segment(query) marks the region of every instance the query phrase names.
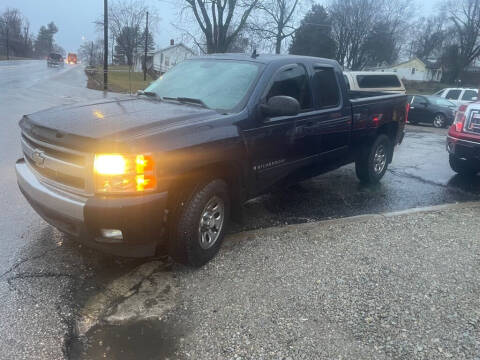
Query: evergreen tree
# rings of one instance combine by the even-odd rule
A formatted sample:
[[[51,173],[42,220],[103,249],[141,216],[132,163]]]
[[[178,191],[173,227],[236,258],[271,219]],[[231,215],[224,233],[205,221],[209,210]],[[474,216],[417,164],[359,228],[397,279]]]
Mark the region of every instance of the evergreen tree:
[[[313,5],[311,10],[307,13],[302,21],[300,26],[296,31],[289,49],[290,54],[312,56],[328,58],[335,58],[336,45],[331,34],[331,21],[328,14],[323,6],[319,5]]]

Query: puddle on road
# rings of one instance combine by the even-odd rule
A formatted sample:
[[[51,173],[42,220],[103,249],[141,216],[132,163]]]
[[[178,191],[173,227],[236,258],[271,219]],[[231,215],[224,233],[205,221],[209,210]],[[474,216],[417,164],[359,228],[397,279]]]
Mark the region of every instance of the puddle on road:
[[[174,326],[167,322],[167,313],[175,307],[177,292],[176,283],[174,275],[169,269],[169,264],[161,261],[150,261],[139,266],[107,283],[100,292],[91,295],[79,311],[76,327],[75,337],[71,338],[68,345],[68,358],[76,360],[105,358],[110,359],[169,359],[175,350],[179,335]]]
[[[113,360],[134,359],[150,360],[151,359],[180,359],[175,353],[179,341],[182,337],[182,331],[174,327],[168,321],[148,320],[136,321],[121,325],[98,325],[90,329],[83,341],[76,341],[71,345],[70,359],[75,360],[98,359],[104,358]]]

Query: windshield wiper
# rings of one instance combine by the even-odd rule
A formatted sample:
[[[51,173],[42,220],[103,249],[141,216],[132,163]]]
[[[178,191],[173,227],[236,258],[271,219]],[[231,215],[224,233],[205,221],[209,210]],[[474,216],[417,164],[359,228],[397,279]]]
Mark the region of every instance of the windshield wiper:
[[[186,97],[162,97],[163,100],[170,100],[177,101],[182,103],[186,103],[198,105],[205,108],[209,109],[209,108],[201,99]]]
[[[154,92],[139,90],[137,91],[137,95],[143,95],[151,97],[157,97],[158,95]]]

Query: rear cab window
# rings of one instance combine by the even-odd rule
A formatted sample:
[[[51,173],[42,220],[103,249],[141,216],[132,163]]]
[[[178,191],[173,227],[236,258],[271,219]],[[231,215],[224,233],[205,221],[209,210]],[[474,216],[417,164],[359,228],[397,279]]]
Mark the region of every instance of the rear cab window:
[[[402,86],[397,76],[393,75],[385,74],[387,75],[357,75],[356,77],[359,88],[401,88]]]

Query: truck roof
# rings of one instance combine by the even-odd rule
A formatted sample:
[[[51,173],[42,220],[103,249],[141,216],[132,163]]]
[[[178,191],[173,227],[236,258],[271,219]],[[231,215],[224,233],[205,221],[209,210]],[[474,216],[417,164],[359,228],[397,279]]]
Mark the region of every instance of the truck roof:
[[[288,60],[296,61],[300,61],[302,60],[307,62],[318,61],[332,65],[339,66],[338,62],[334,60],[325,58],[313,57],[309,56],[291,55],[264,54],[258,54],[253,58],[251,54],[239,53],[220,53],[216,54],[212,54],[194,57],[194,59],[212,59],[212,58],[224,60],[232,60],[247,61],[265,64],[269,63],[282,62],[282,63]]]

